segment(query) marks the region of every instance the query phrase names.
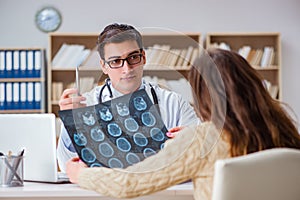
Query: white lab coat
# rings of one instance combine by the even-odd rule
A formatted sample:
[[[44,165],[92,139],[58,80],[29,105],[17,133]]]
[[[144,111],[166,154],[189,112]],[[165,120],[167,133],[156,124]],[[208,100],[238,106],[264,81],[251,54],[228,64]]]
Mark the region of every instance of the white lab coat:
[[[151,83],[156,93],[158,99],[159,109],[164,123],[167,129],[168,129],[180,126],[187,126],[201,123],[195,112],[192,106],[186,101],[182,97],[182,96],[174,92],[164,89],[163,89],[156,84]],[[57,157],[59,166],[61,171],[65,172],[65,164],[70,158],[78,156],[67,133],[67,132],[63,125],[58,143],[57,152]],[[87,106],[95,105],[100,102],[98,100],[100,91],[103,86],[97,86],[91,91],[82,95],[86,97],[86,102]],[[145,89],[152,102],[154,102],[152,97],[150,84],[143,80],[142,84],[140,89],[146,88]],[[102,102],[106,101],[111,100],[109,91],[107,87],[103,89],[102,98]],[[118,97],[123,95],[112,87],[111,83],[108,83],[112,91],[113,98]]]

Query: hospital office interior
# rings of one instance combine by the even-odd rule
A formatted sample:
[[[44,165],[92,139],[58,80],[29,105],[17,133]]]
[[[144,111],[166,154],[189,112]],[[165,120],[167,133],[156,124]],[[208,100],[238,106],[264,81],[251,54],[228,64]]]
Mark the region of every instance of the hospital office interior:
[[[298,87],[300,83],[299,75],[300,73],[299,63],[300,47],[300,38],[299,40],[300,26],[299,22],[300,16],[300,1],[296,0],[289,0],[285,1],[275,0],[255,0],[251,1],[241,0],[230,0],[226,1],[214,0],[210,1],[206,0],[194,0],[180,1],[164,0],[140,1],[136,0],[124,1],[119,0],[113,1],[108,1],[88,0],[84,1],[78,0],[67,0],[63,1],[55,0],[26,0],[22,1],[14,0],[0,0],[0,11],[1,15],[0,22],[0,49],[19,48],[23,49],[38,48],[44,48],[46,51],[46,59],[49,59],[49,37],[48,33],[42,31],[36,26],[35,18],[39,10],[48,6],[56,8],[60,12],[62,19],[61,25],[54,33],[77,33],[81,34],[98,33],[107,25],[114,22],[130,24],[139,29],[147,29],[158,30],[157,34],[163,34],[164,31],[170,31],[180,33],[196,33],[202,36],[199,42],[205,43],[207,35],[210,33],[234,34],[275,33],[280,36],[279,44],[281,49],[280,58],[280,72],[278,75],[278,82],[280,82],[280,100],[288,104],[293,110],[292,115],[298,123],[299,128],[300,104],[300,95]]]

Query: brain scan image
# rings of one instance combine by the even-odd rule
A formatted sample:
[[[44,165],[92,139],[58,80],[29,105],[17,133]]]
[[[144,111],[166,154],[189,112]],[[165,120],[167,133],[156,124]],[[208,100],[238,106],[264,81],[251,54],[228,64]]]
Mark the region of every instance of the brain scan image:
[[[89,167],[97,167],[124,168],[139,162],[150,156],[154,155],[164,147],[165,142],[168,138],[166,135],[167,130],[161,117],[158,106],[154,106],[145,89],[141,89],[129,94],[123,95],[112,100],[86,107],[59,111],[59,114],[69,135],[74,147],[80,158]]]
[[[95,161],[96,160],[96,156],[94,152],[89,148],[84,148],[81,150],[81,154],[83,161],[84,161],[88,163],[91,163]]]
[[[117,139],[116,142],[118,149],[124,152],[129,152],[131,148],[131,145],[127,139],[123,137],[121,137]]]
[[[105,138],[105,136],[103,132],[100,128],[101,127],[93,127],[90,132],[91,138],[95,141],[99,142],[104,140]]]
[[[158,128],[155,127],[150,130],[150,134],[153,140],[158,141],[163,141],[165,138],[164,133]]]
[[[99,110],[100,116],[103,121],[111,121],[113,117],[113,116],[108,107],[103,107],[103,108]]]
[[[141,111],[145,110],[147,108],[147,104],[143,98],[141,97],[135,97],[133,103],[134,101],[134,108],[135,106],[136,110]]]
[[[106,142],[102,143],[100,143],[99,148],[99,150],[100,154],[106,157],[111,157],[114,153],[114,151],[112,147]]]
[[[143,152],[144,156],[147,157],[151,156],[152,155],[156,154],[156,152],[151,148],[145,148]]]
[[[134,153],[128,153],[126,156],[126,161],[130,164],[132,165],[133,164],[140,162],[140,158]]]
[[[144,147],[148,144],[148,140],[143,134],[138,132],[137,134],[136,132],[133,136],[134,143],[139,146]]]
[[[74,136],[74,140],[76,144],[76,145],[81,146],[85,146],[87,143],[87,139],[83,133],[75,133]]]
[[[95,162],[91,164],[90,167],[104,167],[99,163]]]
[[[94,125],[96,121],[95,118],[91,112],[85,112],[82,116],[83,121],[86,125],[91,126],[93,126]]]
[[[115,158],[111,158],[110,160],[109,158],[108,164],[110,168],[123,168],[123,164],[119,159]]]
[[[129,114],[129,110],[128,106],[124,103],[119,103],[117,104],[116,105],[117,111],[119,115],[123,117],[124,116],[130,115]]]
[[[121,135],[122,134],[122,130],[121,129],[117,123],[113,122],[113,123],[108,124],[108,133],[112,136],[117,137]]]
[[[151,127],[155,125],[156,121],[155,116],[154,118],[153,114],[150,113],[152,112],[144,112],[141,117],[142,121],[142,123],[146,126]]]
[[[128,131],[132,132],[136,132],[138,130],[139,126],[137,122],[132,118],[129,118],[125,120],[124,123],[125,126]]]

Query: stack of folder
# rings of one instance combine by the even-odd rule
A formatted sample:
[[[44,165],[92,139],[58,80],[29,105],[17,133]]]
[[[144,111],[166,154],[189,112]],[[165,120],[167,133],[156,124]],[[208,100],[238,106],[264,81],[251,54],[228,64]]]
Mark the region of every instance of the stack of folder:
[[[38,109],[39,111],[43,107],[42,103],[44,94],[44,77],[43,73],[44,59],[44,51],[41,49],[33,49],[27,50],[23,49],[19,50],[13,49],[7,50],[0,50],[0,110]]]

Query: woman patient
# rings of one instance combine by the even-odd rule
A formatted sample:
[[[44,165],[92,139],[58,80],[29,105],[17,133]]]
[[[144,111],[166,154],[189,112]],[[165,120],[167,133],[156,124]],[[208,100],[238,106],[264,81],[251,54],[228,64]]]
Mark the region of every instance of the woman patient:
[[[296,127],[290,116],[286,113],[281,103],[271,97],[262,83],[262,79],[243,57],[234,52],[218,49],[210,49],[207,53],[203,53],[190,70],[189,81],[192,87],[194,96],[194,106],[203,123],[197,127],[186,127],[178,133],[176,137],[168,142],[164,149],[143,161],[125,169],[113,169],[101,167],[88,168],[77,157],[67,162],[67,173],[71,182],[75,183],[84,188],[96,191],[104,195],[121,198],[135,197],[156,192],[185,181],[192,180],[194,188],[194,199],[211,199],[212,185],[215,161],[219,159],[240,156],[267,149],[284,147],[300,149],[300,137]]]

